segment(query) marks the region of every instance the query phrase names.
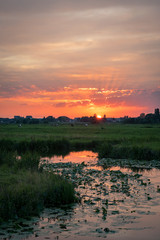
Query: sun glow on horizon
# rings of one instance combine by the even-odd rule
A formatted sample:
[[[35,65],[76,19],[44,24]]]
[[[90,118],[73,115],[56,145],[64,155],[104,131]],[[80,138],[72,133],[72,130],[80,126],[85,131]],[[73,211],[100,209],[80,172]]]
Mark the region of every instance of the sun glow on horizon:
[[[44,1],[24,1],[17,0],[13,1],[0,1],[0,8],[1,16],[0,27],[2,24],[0,44],[0,117],[25,116],[30,115],[43,118],[49,116],[57,117],[66,115],[71,118],[76,118],[84,116],[94,116],[99,123],[103,119],[104,115],[108,118],[117,118],[125,116],[132,117],[140,116],[141,113],[152,113],[155,108],[160,108],[160,86],[159,82],[160,70],[159,66],[160,58],[159,52],[160,48],[159,43],[160,38],[159,27],[160,16],[159,11],[160,1],[153,0],[153,5],[148,1],[95,1],[87,0],[77,1],[69,0],[67,5],[67,0],[55,1],[48,0]]]
[[[148,112],[154,109],[154,105],[146,107],[145,105],[139,104],[142,100],[142,99],[147,101],[148,97],[154,93],[149,91],[144,90],[124,89],[95,88],[89,87],[83,88],[79,88],[71,86],[66,87],[57,89],[45,89],[31,85],[30,88],[24,88],[15,95],[14,94],[10,95],[11,94],[6,95],[5,91],[0,98],[0,108],[3,114],[1,112],[1,117],[10,117],[16,115],[34,115],[35,117],[40,116],[42,117],[51,115],[55,117],[61,116],[62,114],[72,118],[76,117],[87,116],[92,116],[97,112],[96,119],[102,119],[103,114],[108,117],[139,116],[140,113],[144,112]],[[133,102],[133,98],[135,99]]]

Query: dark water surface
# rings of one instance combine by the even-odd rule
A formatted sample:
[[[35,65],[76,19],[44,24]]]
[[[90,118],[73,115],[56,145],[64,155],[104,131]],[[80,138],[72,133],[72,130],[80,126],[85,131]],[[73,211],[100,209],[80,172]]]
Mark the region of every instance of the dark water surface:
[[[58,239],[95,240],[99,239],[118,240],[160,240],[160,192],[159,188],[160,182],[160,170],[153,167],[150,168],[146,167],[140,168],[134,164],[134,168],[115,166],[104,167],[97,163],[97,154],[89,151],[83,151],[81,152],[73,152],[64,158],[60,157],[44,158],[42,160],[45,164],[45,168],[58,174],[61,174],[72,181],[76,186],[76,191],[81,200],[79,203],[68,206],[63,206],[62,208],[46,209],[42,212],[40,218],[33,218],[27,221],[22,219],[20,223],[12,222],[0,229],[0,239],[26,239],[30,240],[37,239]]]

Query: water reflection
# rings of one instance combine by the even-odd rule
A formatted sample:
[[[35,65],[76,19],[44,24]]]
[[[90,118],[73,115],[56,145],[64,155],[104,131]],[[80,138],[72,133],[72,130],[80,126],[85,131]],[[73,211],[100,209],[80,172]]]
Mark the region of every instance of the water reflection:
[[[160,183],[160,170],[153,167],[148,168],[150,163],[145,167],[139,167],[140,163],[133,161],[134,168],[131,166],[131,162],[121,161],[122,166],[118,166],[118,160],[108,159],[106,165],[99,165],[97,154],[90,151],[83,151],[81,152],[72,152],[68,155],[64,157],[60,156],[55,156],[42,158],[42,161],[45,160],[49,163],[49,170],[57,174],[61,174],[74,183],[77,194],[80,198],[80,202],[70,206],[64,206],[61,208],[45,209],[40,218],[30,221],[29,225],[34,226],[34,233],[27,239],[34,240],[36,236],[39,239],[51,238],[49,239],[87,239],[87,236],[94,239],[105,238],[119,240],[135,240],[134,236],[138,239],[143,239],[148,240],[152,239],[159,240],[160,231],[158,224],[160,220],[160,192],[158,186]],[[18,239],[16,234],[14,239]],[[23,235],[20,239],[25,239]],[[104,159],[103,163],[106,163]]]
[[[111,159],[110,160],[109,164],[99,165],[98,157],[98,153],[97,153],[90,151],[79,151],[75,152],[70,152],[68,155],[64,156],[59,156],[55,155],[50,157],[45,157],[41,158],[41,160],[45,160],[49,162],[50,163],[70,163],[68,162],[79,164],[83,163],[87,164],[86,169],[92,169],[100,171],[105,170],[116,171],[120,171],[123,173],[131,173],[131,172],[135,173],[144,174],[142,175],[149,178],[151,177],[154,184],[160,185],[160,170],[153,167],[149,167],[150,163],[151,164],[148,160],[146,163],[146,167],[145,165],[144,167],[145,163],[143,163],[143,167],[139,165],[139,161],[133,160],[134,161],[129,160],[120,160],[121,164],[124,162],[125,163],[127,167],[122,166],[118,166],[119,164],[119,160]],[[134,167],[130,166],[133,164]]]
[[[70,152],[68,155],[64,156],[60,155],[62,156],[57,156],[55,155],[51,157],[44,157],[40,159],[42,160],[46,160],[50,162],[48,163],[54,163],[63,162],[65,163],[70,162],[75,163],[79,163],[86,162],[84,163],[92,162],[96,160],[97,160],[98,154],[91,151],[82,151],[78,152]]]
[[[154,233],[154,240],[159,240],[160,230],[155,223],[160,220],[160,213],[159,209],[160,205],[160,195],[157,189],[158,181],[160,184],[160,170],[153,167],[147,167],[150,165],[149,161],[145,167],[145,161],[142,168],[142,162],[133,161],[133,168],[132,166],[132,162],[127,160],[121,161],[122,166],[118,166],[118,160],[108,159],[107,164],[103,165],[100,165],[96,154],[87,151],[71,153],[67,158],[55,159],[55,158],[48,160],[53,163],[53,171],[59,173],[57,166],[61,168],[61,172],[63,176],[69,178],[76,186],[76,190],[81,197],[81,204],[76,206],[73,211],[74,213],[71,218],[71,222],[66,224],[66,228],[68,233],[64,232],[59,236],[69,238],[69,231],[75,236],[88,236],[105,238],[108,236],[111,240],[114,233],[114,240],[123,240],[134,239],[133,236],[137,236],[137,239],[142,239],[150,240]],[[83,161],[88,165],[82,165]],[[151,222],[147,221],[152,218]],[[104,159],[103,163],[107,162]]]
[[[141,174],[145,177],[152,178],[152,183],[159,185],[158,184],[160,185],[160,170],[155,168],[151,168],[145,167],[147,168],[142,167],[144,168],[136,167],[124,167],[116,166],[103,168],[102,166],[96,166],[98,167],[94,169],[97,169],[102,170],[102,168],[106,170],[115,171],[121,171],[123,173],[137,173]]]

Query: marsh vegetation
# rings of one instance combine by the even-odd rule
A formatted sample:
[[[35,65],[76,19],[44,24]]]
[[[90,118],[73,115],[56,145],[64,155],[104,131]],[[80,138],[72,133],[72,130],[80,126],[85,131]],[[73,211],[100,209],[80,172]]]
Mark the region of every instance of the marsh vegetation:
[[[86,150],[90,150],[98,152],[100,157],[125,158],[151,160],[160,158],[160,149],[159,145],[160,139],[160,125],[135,125],[113,124],[88,125],[87,127],[84,125],[75,125],[74,127],[68,124],[69,125],[61,125],[57,126],[47,125],[24,125],[20,128],[16,125],[0,125],[0,150],[7,151],[17,151],[20,155],[26,151],[37,152],[41,155],[67,155],[71,151]]]
[[[46,213],[46,207],[52,208],[51,213],[51,222],[55,227],[58,223],[57,232],[66,230],[76,234],[78,227],[82,227],[89,221],[89,232],[94,227],[93,236],[99,236],[104,237],[108,234],[118,234],[120,226],[116,221],[116,216],[120,219],[123,215],[124,221],[124,225],[128,224],[127,220],[134,223],[134,219],[139,219],[139,206],[134,204],[139,199],[138,205],[147,204],[143,214],[151,214],[147,210],[150,203],[159,205],[159,190],[158,185],[152,186],[150,181],[143,177],[139,172],[146,169],[160,168],[160,154],[159,141],[160,143],[159,125],[123,125],[115,124],[113,125],[101,125],[77,126],[63,125],[59,126],[39,125],[25,125],[20,128],[16,125],[0,125],[0,221],[3,227],[3,222],[13,218],[10,226],[13,232],[15,224],[19,224],[19,219],[34,216],[39,216],[37,222],[43,226],[43,218],[40,217]],[[86,154],[83,161],[75,163],[64,162],[65,157],[72,151],[79,151],[82,150],[92,150],[93,154],[97,151],[96,160],[85,162]],[[74,216],[74,227],[70,225],[70,220],[63,221],[63,217],[57,218],[64,210],[64,216],[67,210],[73,217],[75,212],[81,221],[77,223]],[[73,203],[79,201],[74,206],[65,209],[59,207],[65,204]],[[55,156],[61,156],[61,160],[58,163]],[[101,226],[99,229],[96,224],[97,218]],[[5,232],[0,230],[0,234],[7,236]],[[121,168],[112,170],[113,165],[115,167],[119,166]],[[108,224],[106,224],[107,219],[112,219],[114,224],[108,220]],[[123,172],[122,168],[127,168],[127,173]],[[127,215],[127,211],[131,211],[132,215]],[[33,228],[31,232],[33,234],[36,230]],[[88,234],[86,229],[83,234]],[[91,219],[87,219],[88,213]],[[28,229],[30,229],[30,223],[28,223]],[[83,210],[85,214],[79,212]]]
[[[0,171],[0,224],[10,219],[15,219],[23,217],[25,218],[30,216],[39,215],[42,210],[46,207],[53,207],[58,206],[64,204],[72,203],[75,201],[74,186],[69,182],[61,176],[53,174],[52,172],[44,171],[40,164],[40,156],[36,153],[26,152],[21,156],[17,156],[16,153],[10,152],[4,152],[0,151],[0,164],[1,162]]]
[[[19,235],[23,240],[27,235],[27,239],[32,240],[36,237],[42,238],[49,237],[53,239],[65,239],[66,237],[72,239],[72,236],[76,236],[79,239],[87,239],[87,236],[99,238],[112,238],[113,234],[115,239],[132,239],[132,236],[138,236],[141,240],[144,235],[147,240],[154,236],[154,239],[158,240],[159,229],[156,224],[159,220],[159,215],[160,197],[158,184],[160,180],[160,174],[159,169],[160,165],[157,165],[157,171],[154,166],[149,165],[150,161],[147,161],[148,166],[145,166],[145,162],[136,160],[128,162],[128,166],[124,168],[123,163],[127,165],[127,160],[123,160],[118,159],[113,161],[114,168],[111,163],[113,159],[98,159],[98,154],[88,151],[72,152],[70,155],[63,158],[62,156],[56,157],[41,158],[41,163],[46,172],[52,172],[58,176],[60,175],[71,182],[74,185],[76,194],[79,201],[71,205],[65,205],[58,207],[51,208],[46,208],[41,212],[40,216],[25,220],[19,218],[9,222],[7,226],[3,223],[1,232],[8,240],[10,236],[15,236]],[[152,220],[146,223],[149,219]]]

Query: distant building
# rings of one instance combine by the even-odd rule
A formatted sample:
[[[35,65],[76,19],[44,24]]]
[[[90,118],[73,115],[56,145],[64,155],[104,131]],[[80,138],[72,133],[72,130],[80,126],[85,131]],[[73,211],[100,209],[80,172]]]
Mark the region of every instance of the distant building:
[[[155,109],[155,114],[158,118],[159,116],[159,108]]]
[[[32,116],[26,116],[26,119],[32,119]]]
[[[14,122],[17,123],[21,123],[24,119],[24,117],[18,116],[14,116]]]
[[[17,120],[21,119],[23,117],[19,116],[14,116],[14,119]]]

